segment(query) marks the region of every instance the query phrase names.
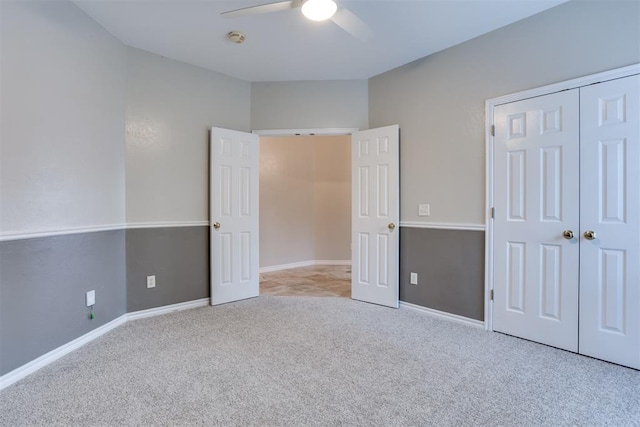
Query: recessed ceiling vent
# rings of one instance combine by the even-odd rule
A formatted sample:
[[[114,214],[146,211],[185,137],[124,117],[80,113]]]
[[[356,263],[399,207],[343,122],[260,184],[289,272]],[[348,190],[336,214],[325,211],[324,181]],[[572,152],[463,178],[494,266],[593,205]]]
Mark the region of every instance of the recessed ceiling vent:
[[[246,38],[245,34],[241,32],[237,31],[230,31],[226,36],[228,40],[234,43],[240,44],[244,42]]]

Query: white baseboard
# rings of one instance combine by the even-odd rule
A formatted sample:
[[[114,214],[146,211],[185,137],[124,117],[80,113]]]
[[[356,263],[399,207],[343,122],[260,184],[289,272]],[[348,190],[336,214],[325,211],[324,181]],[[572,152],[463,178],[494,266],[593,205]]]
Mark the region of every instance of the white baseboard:
[[[126,315],[128,321],[136,320],[166,314],[177,311],[185,310],[199,307],[208,306],[210,303],[210,298],[203,298],[201,299],[159,307],[143,310],[132,312]]]
[[[313,265],[326,265],[333,266],[331,265],[338,266],[349,266],[353,263],[352,262],[351,260],[315,260]]]
[[[1,390],[38,370],[88,343],[110,331],[126,323],[127,319],[126,314],[115,319],[110,322],[95,329],[55,349],[0,377],[0,390]]]
[[[466,317],[429,308],[405,302],[400,301],[400,307],[404,307],[413,310],[421,312],[429,315],[435,317],[467,325],[472,327],[485,329],[484,322]]]
[[[351,260],[308,260],[310,261],[305,261],[287,264],[278,265],[263,267],[259,268],[259,273],[265,273],[296,268],[312,266],[317,265],[351,265]]]
[[[155,308],[128,313],[121,316],[104,325],[97,328],[71,341],[0,377],[0,390],[5,388],[36,371],[46,366],[74,350],[75,350],[129,321],[166,314],[171,312],[189,309],[204,306],[208,306],[210,302],[209,298],[202,299],[174,304]]]
[[[259,273],[264,273],[277,271],[296,268],[305,267],[314,265],[314,261],[304,261],[300,262],[286,264],[263,267],[259,268]]]

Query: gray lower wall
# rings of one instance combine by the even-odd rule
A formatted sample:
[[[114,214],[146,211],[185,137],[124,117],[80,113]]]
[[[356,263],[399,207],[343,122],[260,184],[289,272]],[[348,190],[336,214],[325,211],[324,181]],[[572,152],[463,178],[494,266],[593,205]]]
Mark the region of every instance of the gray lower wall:
[[[472,231],[427,229],[402,227],[400,239],[400,300],[406,302],[478,320],[484,320],[484,243],[485,235],[483,231]],[[410,272],[418,273],[418,285],[410,285]]]
[[[209,276],[209,226],[194,227],[146,228],[127,230],[126,238],[127,276],[127,312],[136,311],[210,297]],[[156,275],[156,287],[147,289],[145,278],[150,275]]]
[[[0,376],[5,374],[57,348],[126,313],[209,297],[209,228],[205,226],[191,227],[148,228],[99,232],[0,242]],[[484,303],[484,232],[424,229],[401,227],[400,247],[400,297],[402,301],[483,321]],[[95,320],[88,319],[89,310],[85,305],[85,292],[96,289]],[[147,275],[156,275],[156,288],[146,289]],[[410,272],[419,273],[419,285],[409,285]]]
[[[209,297],[209,228],[201,227],[157,228],[105,231],[0,242],[0,376],[5,374],[129,312],[152,308]],[[89,309],[85,304],[85,293],[91,290],[96,290],[95,319],[89,319]],[[146,275],[156,275],[157,288],[146,289]]]
[[[19,367],[62,345],[67,343],[124,314],[126,310],[125,230],[86,233],[0,242],[0,376]],[[89,320],[89,310],[85,304],[85,292],[96,290],[95,319]]]

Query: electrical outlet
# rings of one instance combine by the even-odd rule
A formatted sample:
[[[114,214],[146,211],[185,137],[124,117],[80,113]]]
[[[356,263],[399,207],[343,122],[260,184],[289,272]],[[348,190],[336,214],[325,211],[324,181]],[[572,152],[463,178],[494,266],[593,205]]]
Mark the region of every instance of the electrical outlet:
[[[418,216],[430,216],[430,204],[419,204],[418,207]]]
[[[418,274],[413,272],[411,272],[410,275],[410,284],[415,285],[419,284],[418,283]]]
[[[156,279],[155,275],[151,276],[147,276],[147,288],[155,288],[156,286]]]
[[[90,291],[86,292],[86,306],[89,307],[95,305],[95,290]]]

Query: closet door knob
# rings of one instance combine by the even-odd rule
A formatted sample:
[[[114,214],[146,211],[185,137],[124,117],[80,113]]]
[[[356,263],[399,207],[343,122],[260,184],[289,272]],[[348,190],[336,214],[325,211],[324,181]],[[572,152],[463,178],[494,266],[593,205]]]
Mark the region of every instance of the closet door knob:
[[[597,238],[596,232],[589,230],[584,233],[584,237],[588,240],[593,240]]]
[[[572,239],[573,239],[574,235],[573,231],[569,230],[564,230],[562,234],[564,238],[569,240]]]
[[[388,226],[389,230],[392,231],[396,228],[396,225],[393,223],[389,223]]]
[[[220,229],[221,225],[219,222],[214,222],[213,225],[214,229],[216,230]]]

